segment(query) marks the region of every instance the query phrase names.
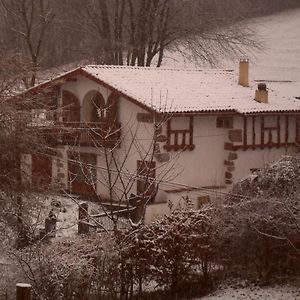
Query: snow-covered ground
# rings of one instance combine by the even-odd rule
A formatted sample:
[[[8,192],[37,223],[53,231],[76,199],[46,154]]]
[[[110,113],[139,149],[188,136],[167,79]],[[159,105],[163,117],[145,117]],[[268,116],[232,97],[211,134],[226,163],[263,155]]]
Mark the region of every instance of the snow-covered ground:
[[[218,291],[208,296],[201,298],[203,300],[300,300],[300,285],[294,284],[296,285],[278,285],[271,287],[251,287],[237,288],[227,287],[218,289]]]
[[[57,218],[56,231],[56,239],[68,237],[74,237],[78,232],[78,218],[79,204],[83,202],[75,196],[69,195],[71,196],[49,195],[47,199],[43,201],[43,205],[39,214],[38,223],[38,228],[43,228],[45,219],[49,214],[51,209]],[[104,212],[103,208],[99,203],[88,201],[83,201],[88,203],[88,212],[90,216],[90,223],[98,226],[98,230],[102,230],[105,229],[109,231],[113,229],[113,224],[111,220],[106,216],[102,216],[101,218],[94,218],[93,215],[97,215],[105,213]],[[124,220],[120,218],[121,223],[120,228],[126,227],[129,225]]]

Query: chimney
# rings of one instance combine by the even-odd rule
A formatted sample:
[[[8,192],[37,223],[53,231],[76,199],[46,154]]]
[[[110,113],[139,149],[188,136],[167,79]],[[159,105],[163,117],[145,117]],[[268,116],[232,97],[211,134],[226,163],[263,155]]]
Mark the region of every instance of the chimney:
[[[241,59],[239,65],[239,85],[246,87],[249,87],[249,59]]]
[[[255,92],[255,99],[257,102],[264,103],[268,103],[268,94],[267,87],[265,83],[259,83],[256,91]]]

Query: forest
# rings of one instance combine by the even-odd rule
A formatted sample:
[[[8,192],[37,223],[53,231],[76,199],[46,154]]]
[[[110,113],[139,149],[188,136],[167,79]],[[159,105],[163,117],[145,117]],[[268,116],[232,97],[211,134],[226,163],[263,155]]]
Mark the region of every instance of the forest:
[[[166,51],[179,51],[188,58],[214,65],[219,57],[233,57],[240,56],[250,49],[260,48],[260,44],[255,37],[255,33],[240,22],[253,17],[271,14],[286,9],[300,6],[299,1],[295,0],[282,1],[278,0],[261,1],[255,0],[96,0],[82,1],[78,0],[1,0],[0,11],[0,53],[3,57],[10,56],[14,57],[13,69],[18,72],[26,70],[25,87],[33,86],[36,82],[36,71],[47,69],[76,62],[115,65],[161,66]]]

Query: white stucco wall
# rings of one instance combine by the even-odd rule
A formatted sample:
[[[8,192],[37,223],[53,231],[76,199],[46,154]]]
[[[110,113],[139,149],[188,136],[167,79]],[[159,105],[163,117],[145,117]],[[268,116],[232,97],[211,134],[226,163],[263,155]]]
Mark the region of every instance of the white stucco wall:
[[[274,147],[270,148],[266,146],[264,149],[258,147],[254,150],[250,148],[246,150],[240,149],[236,151],[238,159],[234,161],[233,181],[236,182],[240,179],[245,177],[251,173],[251,169],[257,169],[261,168],[270,163],[279,160],[282,156],[292,154],[298,152],[298,148],[295,146],[286,146]],[[289,117],[288,143],[292,143],[295,142],[295,136],[296,132],[295,123],[295,119],[294,115]],[[256,134],[256,143],[259,144],[261,143],[261,116],[256,116],[255,128]],[[285,141],[285,118],[283,115],[280,119],[280,139],[282,143]],[[265,126],[276,126],[277,122],[277,116],[266,116],[265,119]],[[243,129],[243,121],[242,117],[236,117],[234,120],[234,129]],[[252,124],[251,117],[248,123],[247,137],[248,143],[252,143]],[[264,137],[264,142],[267,143],[269,138],[267,132]],[[277,136],[278,135],[274,134],[273,141],[277,142]],[[241,143],[233,143],[236,145],[243,144]]]
[[[233,181],[236,182],[240,179],[243,178],[252,173],[250,169],[258,169],[263,167],[272,162],[278,161],[281,157],[285,155],[294,153],[297,151],[296,147],[291,147],[285,148],[283,147],[278,149],[274,148],[270,149],[256,149],[255,151],[249,150],[245,151],[241,150],[237,151],[238,155],[238,159],[235,162],[235,170],[233,173]]]
[[[137,113],[146,113],[148,112],[120,96],[118,106],[118,121],[122,124],[121,132],[122,134],[120,147],[116,148],[114,157],[118,160],[118,166],[124,165],[121,171],[123,183],[122,185],[121,180],[117,180],[117,184],[114,184],[113,195],[114,200],[120,198],[123,193],[123,185],[124,183],[127,187],[132,186],[132,190],[127,190],[128,195],[132,193],[136,194],[136,185],[134,175],[137,169],[137,161],[145,158],[146,153],[150,153],[154,127],[154,123],[143,123],[137,122]],[[110,195],[108,186],[109,182],[108,175],[105,169],[107,166],[107,160],[110,161],[111,178],[113,182],[117,175],[117,168],[111,159],[109,151],[105,152],[103,148],[85,147],[63,147],[59,149],[62,154],[60,161],[53,162],[53,169],[54,181],[57,180],[59,173],[64,173],[65,177],[59,179],[64,186],[68,188],[68,181],[67,151],[72,150],[79,151],[83,153],[93,153],[97,155],[97,193],[104,199],[108,199]],[[86,116],[89,112],[83,104],[87,95],[92,91],[96,91],[101,93],[106,102],[112,91],[86,78],[79,76],[75,82],[67,82],[62,86],[62,90],[67,90],[74,94],[78,99],[81,106],[81,121],[88,121]],[[135,140],[135,145],[131,145],[131,140],[133,136]],[[60,170],[56,167],[60,164]],[[133,184],[127,183],[132,181]]]
[[[224,129],[216,127],[216,116],[194,116],[194,139],[195,149],[191,151],[189,150],[178,152],[171,151],[172,160],[177,163],[172,170],[174,181],[198,187],[205,186],[215,186],[224,185],[224,172],[225,174],[224,163],[225,156],[224,149],[224,144],[227,132]],[[176,117],[172,122],[172,129],[187,129],[189,117]],[[166,126],[164,126],[164,134],[166,134]]]

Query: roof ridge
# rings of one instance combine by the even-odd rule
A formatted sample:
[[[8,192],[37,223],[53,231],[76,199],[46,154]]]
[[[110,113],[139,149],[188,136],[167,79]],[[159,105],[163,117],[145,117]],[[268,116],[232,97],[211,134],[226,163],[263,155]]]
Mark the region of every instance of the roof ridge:
[[[232,72],[235,70],[231,69],[219,69],[217,68],[205,69],[181,68],[168,68],[154,67],[138,66],[134,66],[106,65],[84,65],[86,66],[81,66],[82,69],[88,68],[103,69],[126,69],[141,70],[145,70],[154,71],[152,70],[161,71],[168,71],[187,72]]]

